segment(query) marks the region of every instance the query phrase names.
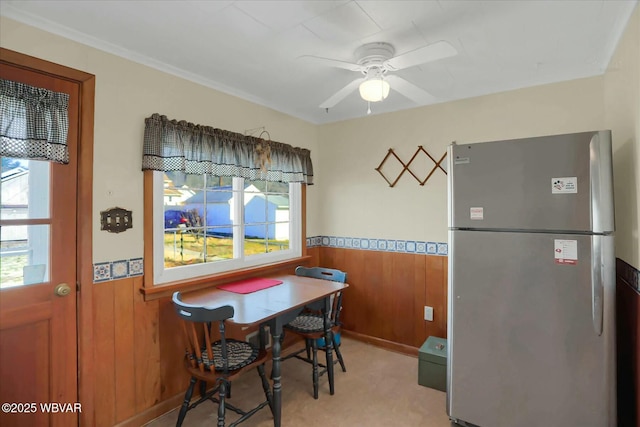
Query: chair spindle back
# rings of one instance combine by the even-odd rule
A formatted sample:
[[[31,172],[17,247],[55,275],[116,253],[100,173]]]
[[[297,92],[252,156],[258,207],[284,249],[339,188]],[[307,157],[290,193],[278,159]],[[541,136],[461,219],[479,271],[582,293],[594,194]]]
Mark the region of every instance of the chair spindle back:
[[[347,278],[347,274],[340,270],[321,267],[310,267],[298,266],[295,270],[296,275],[301,276],[333,281],[343,283],[345,283]],[[331,296],[331,305],[330,318],[334,324],[339,324],[339,318],[342,307],[342,292],[337,292],[336,294]]]
[[[185,350],[186,358],[192,367],[197,367],[202,372],[216,372],[212,347],[217,337],[216,332],[219,332],[221,344],[221,358],[223,366],[223,372],[228,373],[228,362],[225,329],[225,320],[234,316],[234,307],[226,306],[211,308],[192,305],[182,302],[180,292],[175,292],[172,298],[175,310],[182,321],[183,334],[185,342]],[[218,328],[212,326],[217,322]]]

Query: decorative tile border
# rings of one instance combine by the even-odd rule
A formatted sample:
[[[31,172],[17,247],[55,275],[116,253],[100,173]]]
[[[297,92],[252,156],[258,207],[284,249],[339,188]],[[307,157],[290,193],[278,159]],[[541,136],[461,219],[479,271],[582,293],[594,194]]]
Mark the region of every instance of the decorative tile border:
[[[448,244],[440,242],[430,242],[407,240],[363,238],[328,236],[315,236],[306,238],[307,247],[326,247],[356,249],[393,252],[406,253],[411,253],[448,256]]]
[[[328,247],[406,253],[412,253],[444,256],[448,255],[448,243],[404,240],[326,236],[315,236],[306,238],[307,247]],[[130,277],[141,276],[144,272],[143,257],[134,259],[97,263],[93,265],[93,282],[98,283]]]
[[[97,263],[93,265],[93,282],[96,283],[119,279],[129,277],[139,276],[143,275],[143,258],[136,258],[134,259],[113,261],[109,262]]]

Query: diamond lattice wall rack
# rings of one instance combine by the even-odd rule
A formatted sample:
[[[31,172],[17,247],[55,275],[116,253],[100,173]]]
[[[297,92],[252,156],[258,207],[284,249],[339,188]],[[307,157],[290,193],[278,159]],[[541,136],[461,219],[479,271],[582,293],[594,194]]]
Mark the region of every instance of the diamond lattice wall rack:
[[[448,153],[444,153],[438,161],[428,153],[422,146],[418,146],[418,148],[409,161],[405,164],[394,151],[391,147],[388,152],[380,164],[376,169],[389,185],[390,187],[394,187],[399,180],[406,171],[410,173],[418,182],[423,187],[436,170],[439,169],[446,175],[447,174],[446,170],[442,167],[442,163]],[[418,177],[414,171],[412,171],[410,167],[412,163],[421,153],[423,153],[435,164],[426,177],[422,180]],[[383,172],[383,167],[385,163],[391,157],[395,158],[401,165],[402,169],[394,180],[392,182]]]

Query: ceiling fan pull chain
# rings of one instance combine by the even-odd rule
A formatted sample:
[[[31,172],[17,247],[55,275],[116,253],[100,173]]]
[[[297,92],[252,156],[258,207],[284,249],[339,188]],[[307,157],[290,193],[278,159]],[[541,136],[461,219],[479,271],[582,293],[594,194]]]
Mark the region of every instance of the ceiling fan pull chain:
[[[370,101],[367,101],[368,106],[367,113],[368,115],[371,114]]]

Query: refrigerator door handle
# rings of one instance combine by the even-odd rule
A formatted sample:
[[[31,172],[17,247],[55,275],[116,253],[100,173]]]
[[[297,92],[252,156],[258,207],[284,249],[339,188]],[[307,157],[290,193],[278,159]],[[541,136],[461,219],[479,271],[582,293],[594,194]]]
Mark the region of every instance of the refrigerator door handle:
[[[594,332],[599,336],[601,336],[603,329],[603,314],[604,310],[603,303],[603,279],[603,257],[602,236],[592,236],[592,270],[591,274],[592,300],[592,317]]]
[[[600,131],[593,134],[590,144],[590,176],[591,196],[592,231],[596,233],[604,233],[613,232],[615,227],[614,213],[613,188],[612,154],[611,141],[611,131]]]

